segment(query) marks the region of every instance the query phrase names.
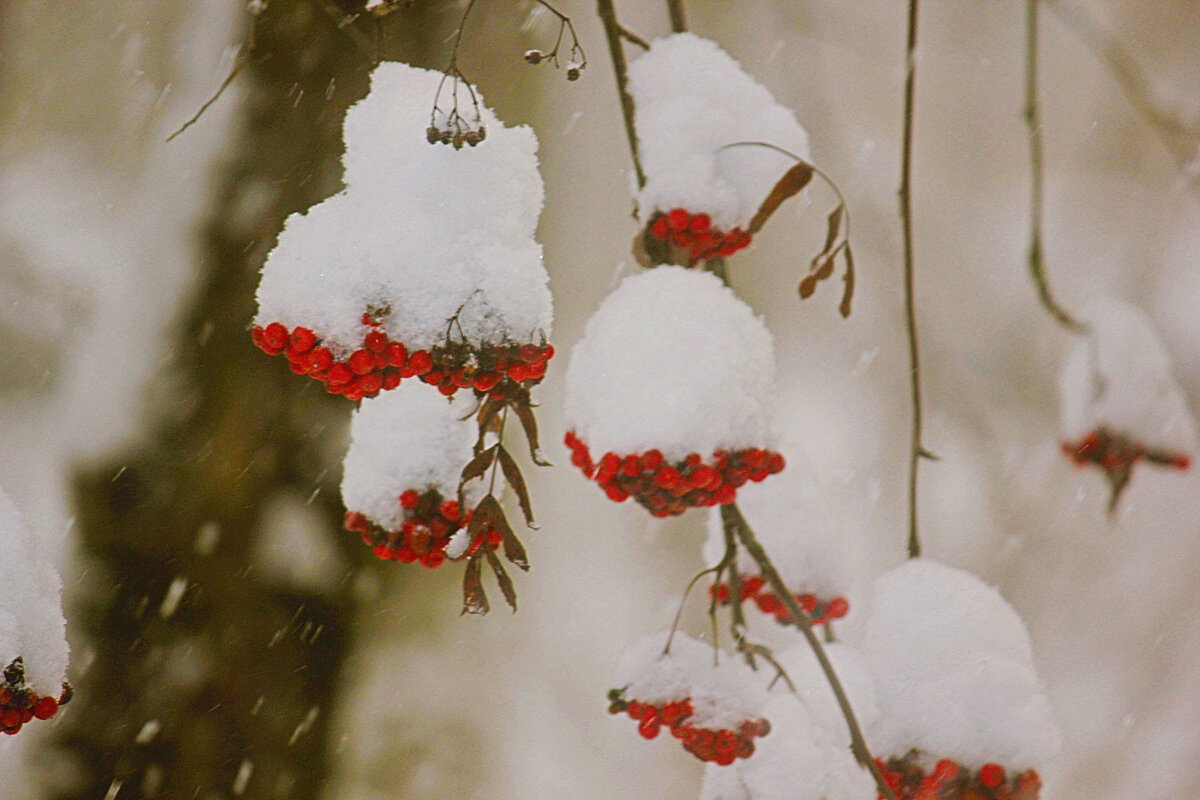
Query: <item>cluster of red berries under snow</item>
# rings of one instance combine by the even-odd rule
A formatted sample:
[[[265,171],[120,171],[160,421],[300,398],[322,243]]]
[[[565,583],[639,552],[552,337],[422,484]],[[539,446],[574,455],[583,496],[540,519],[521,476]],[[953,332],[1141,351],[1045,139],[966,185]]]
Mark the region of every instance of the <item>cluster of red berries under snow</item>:
[[[653,263],[692,264],[699,260],[732,254],[751,243],[747,226],[775,184],[795,161],[773,148],[738,143],[769,143],[809,160],[808,137],[791,110],[778,104],[770,93],[713,42],[684,32],[659,39],[629,67],[629,87],[637,107],[636,123],[640,158],[646,174],[646,184],[637,197],[645,232],[644,243]],[[659,242],[666,251],[652,253]]]
[[[291,215],[263,267],[253,338],[268,353],[286,355],[294,371],[321,381],[328,390],[358,400],[394,388],[405,378],[418,377],[448,395],[465,388],[482,395],[512,399],[541,379],[553,350],[546,343],[551,321],[551,301],[540,246],[533,237],[544,198],[533,133],[528,127],[505,128],[488,109],[480,107],[490,132],[485,142],[460,152],[423,143],[430,99],[435,96],[442,74],[397,63],[382,63],[372,75],[372,93],[348,111],[344,128],[347,189],[300,214]]]
[[[24,725],[34,719],[48,720],[56,716],[61,706],[69,702],[72,696],[72,690],[69,684],[64,683],[58,696],[40,695],[26,683],[23,657],[19,657],[6,666],[0,676],[0,729],[4,734],[11,735],[18,733]]]

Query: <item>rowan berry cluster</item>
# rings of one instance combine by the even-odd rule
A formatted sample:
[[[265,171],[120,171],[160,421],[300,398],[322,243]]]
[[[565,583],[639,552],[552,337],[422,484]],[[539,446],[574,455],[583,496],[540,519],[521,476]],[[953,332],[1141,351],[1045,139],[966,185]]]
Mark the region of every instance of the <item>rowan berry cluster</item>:
[[[24,725],[34,719],[45,720],[53,718],[58,713],[59,707],[68,703],[72,695],[70,684],[64,682],[60,696],[56,698],[46,695],[40,696],[26,684],[23,659],[19,656],[4,669],[3,677],[0,681],[0,731],[9,735],[17,734]]]
[[[657,211],[649,219],[646,230],[650,241],[646,242],[647,253],[653,253],[655,262],[691,265],[698,261],[718,257],[726,257],[748,246],[752,239],[751,234],[738,227],[725,232],[713,226],[709,215],[705,213],[692,214],[680,207],[667,212]],[[666,246],[666,254],[656,252],[655,242],[661,243],[658,247]]]
[[[1136,462],[1143,459],[1159,465],[1184,470],[1190,466],[1190,459],[1187,455],[1153,450],[1127,437],[1101,426],[1076,443],[1062,442],[1062,450],[1078,467],[1093,463],[1109,474],[1131,469]]]
[[[500,399],[513,399],[524,389],[541,381],[554,350],[552,344],[488,344],[478,349],[465,342],[453,342],[410,353],[403,343],[391,340],[370,315],[364,315],[363,324],[370,329],[364,336],[362,346],[343,359],[338,361],[312,330],[299,325],[290,331],[278,321],[251,329],[255,344],[270,355],[285,354],[294,373],[307,375],[322,382],[329,392],[343,395],[352,400],[375,397],[382,391],[394,389],[405,378],[416,377],[448,396],[469,387],[480,397],[487,395]]]
[[[747,720],[737,730],[696,727],[687,721],[695,714],[690,698],[667,703],[655,704],[625,700],[621,689],[609,691],[609,713],[616,714],[623,712],[638,722],[638,731],[646,740],[657,737],[662,727],[666,727],[676,739],[680,739],[684,748],[701,760],[727,766],[739,758],[749,758],[755,751],[754,738],[767,735],[771,730],[767,719]]]
[[[699,453],[692,453],[677,462],[667,462],[659,450],[653,448],[643,453],[621,456],[612,452],[606,453],[594,464],[587,446],[571,431],[567,431],[563,441],[572,452],[571,462],[588,477],[601,485],[608,497],[616,502],[622,502],[631,497],[657,517],[677,516],[690,508],[734,502],[737,489],[749,481],[758,482],[783,470],[786,459],[779,453],[757,448],[734,451],[716,451],[708,464]]]
[[[913,752],[903,758],[876,759],[875,763],[887,784],[900,800],[1038,800],[1042,782],[1036,770],[1026,770],[1010,778],[1002,765],[989,762],[973,773],[950,759],[941,759],[927,775]]]
[[[773,616],[778,623],[786,625],[792,622],[791,615],[786,606],[777,595],[770,591],[763,591],[766,586],[766,580],[760,575],[742,575],[740,582],[740,602],[752,600],[762,613]],[[792,595],[800,607],[810,618],[813,624],[823,624],[846,616],[849,610],[849,603],[844,597],[838,596],[826,601],[820,600],[812,593],[804,593]],[[721,582],[710,587],[709,592],[710,597],[714,596],[721,606],[730,605],[731,589],[727,583]]]
[[[446,548],[452,536],[470,523],[472,512],[469,508],[464,512],[456,500],[445,499],[439,490],[431,488],[421,493],[412,488],[401,493],[399,502],[404,512],[404,520],[398,530],[388,530],[373,522],[360,512],[348,511],[344,519],[345,529],[362,534],[363,542],[372,547],[376,556],[382,559],[408,563],[418,562],[427,568],[437,568],[447,560]],[[501,543],[501,534],[492,528],[479,534],[468,550],[468,554],[474,553],[484,538],[494,550]]]

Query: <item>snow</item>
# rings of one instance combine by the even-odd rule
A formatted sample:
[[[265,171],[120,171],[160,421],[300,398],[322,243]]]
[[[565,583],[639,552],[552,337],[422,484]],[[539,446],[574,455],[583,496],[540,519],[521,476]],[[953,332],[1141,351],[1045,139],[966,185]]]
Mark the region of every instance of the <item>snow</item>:
[[[656,210],[667,211],[676,208],[709,213],[715,227],[725,230],[746,226],[776,182],[796,162],[788,156],[765,147],[722,147],[739,142],[765,142],[788,150],[809,161],[808,135],[790,110],[778,104],[765,87],[743,71],[738,63],[711,41],[684,32],[659,39],[629,67],[629,89],[634,98],[640,157],[647,180],[637,202],[644,221]]]
[[[0,671],[19,657],[23,658],[26,682],[40,695],[58,696],[66,676],[68,653],[61,602],[61,582],[50,558],[25,522],[16,506],[4,491],[0,489],[0,549],[3,553],[0,563]]]
[[[806,642],[800,642],[779,654],[778,659],[794,683],[797,695],[801,698],[816,724],[833,735],[834,739],[848,746],[850,739],[849,730],[831,687],[812,650]],[[824,649],[845,692],[860,726],[865,728],[876,723],[879,716],[872,677],[860,652],[848,643],[825,643]],[[773,689],[777,692],[789,692],[785,683],[779,681]]]
[[[1089,326],[1087,333],[1076,342],[1066,358],[1059,380],[1060,407],[1062,434],[1067,441],[1076,442],[1102,425],[1149,448],[1186,455],[1196,453],[1196,430],[1183,393],[1172,374],[1169,358],[1149,318],[1138,309],[1114,298],[1101,298],[1089,305],[1084,316]]]
[[[753,756],[724,767],[710,764],[705,771],[700,793],[700,800],[861,800],[875,796],[874,783],[869,773],[857,764],[846,741],[835,739],[795,696],[785,692],[772,696],[764,708],[764,714],[771,722],[773,732],[758,742]]]
[[[714,648],[676,631],[668,654],[662,653],[669,633],[664,631],[639,638],[623,652],[613,678],[613,687],[624,690],[624,699],[660,706],[690,698],[694,713],[687,721],[698,728],[737,730],[746,721],[760,719],[767,699],[763,677],[755,674],[740,658],[720,652],[714,664]]]
[[[862,565],[862,544],[860,532],[851,528],[844,515],[836,514],[830,504],[826,488],[802,449],[797,444],[788,442],[779,449],[787,461],[786,469],[770,481],[748,483],[739,489],[738,506],[785,583],[796,594],[812,593],[823,600],[846,596],[857,581]],[[705,564],[717,564],[724,553],[724,533],[719,509],[709,511],[708,537],[704,546]],[[738,548],[738,572],[743,575],[758,575],[760,570],[744,548]]]
[[[574,430],[596,458],[606,452],[629,454],[657,447],[667,460],[678,460],[693,452],[708,455],[717,450],[770,446],[769,398],[774,379],[773,337],[759,317],[713,274],[666,265],[626,278],[604,301],[589,320],[572,353],[567,372],[564,414],[567,429]]]
[[[394,390],[363,402],[353,416],[350,428],[351,443],[344,461],[342,495],[346,509],[364,514],[373,522],[388,530],[398,530],[404,519],[398,496],[406,490],[413,489],[419,492],[436,487],[446,499],[455,499],[462,469],[472,458],[476,432],[474,424],[460,419],[470,411],[472,404],[452,401],[423,384],[403,383]]]
[[[991,761],[1013,770],[1036,769],[1044,774],[1061,747],[1058,729],[1034,666],[1028,632],[1019,617],[998,592],[971,574],[924,559],[914,559],[884,574],[875,583],[872,604],[863,635],[862,654],[873,677],[879,716],[867,735],[876,757],[901,756],[916,747],[931,764],[939,758],[951,758],[974,770]]]
[[[482,105],[480,111],[488,132],[483,143],[459,150],[426,142],[425,133],[441,73],[386,61],[373,72],[371,94],[348,111],[344,128],[346,190],[289,219],[264,265],[258,295],[257,326],[279,321],[289,328],[308,326],[339,359],[360,346],[366,330],[360,320],[364,312],[375,311],[387,336],[414,351],[460,337],[473,345],[542,342],[550,333],[552,305],[540,244],[533,238],[544,197],[536,155],[537,139],[529,127],[506,127]]]

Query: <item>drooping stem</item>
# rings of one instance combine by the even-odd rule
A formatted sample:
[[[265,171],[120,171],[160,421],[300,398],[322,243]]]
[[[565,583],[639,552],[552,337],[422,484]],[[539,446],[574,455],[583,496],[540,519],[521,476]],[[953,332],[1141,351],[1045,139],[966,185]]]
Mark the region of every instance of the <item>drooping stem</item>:
[[[686,19],[682,0],[667,0],[667,4],[670,17],[671,28],[673,33],[681,33],[686,31]]]
[[[910,559],[920,556],[917,503],[919,459],[929,455],[922,445],[922,416],[918,338],[915,319],[914,288],[914,264],[911,201],[911,167],[914,109],[918,7],[918,0],[909,0],[906,57],[906,73],[904,93],[904,112],[900,196],[900,211],[903,234],[903,253],[906,321],[909,345],[910,373],[912,404],[912,427],[910,448],[908,498],[909,533],[907,548]]]
[[[851,740],[851,750],[859,764],[870,771],[876,783],[880,795],[891,800],[896,800],[895,794],[887,784],[875,763],[847,695],[822,644],[813,629],[811,618],[802,609],[784,582],[735,503],[721,505],[722,523],[736,534],[738,540],[758,566],[763,577],[789,612],[790,618],[789,622],[799,629],[812,650],[829,684],[848,727]]]
[[[597,13],[605,29],[630,150],[639,189],[644,187],[646,180],[640,161],[635,123],[635,105],[632,97],[628,90],[628,70],[622,43],[622,28],[617,19],[612,0],[597,0]]]
[[[1039,25],[1038,0],[1026,0],[1025,75],[1025,102],[1023,116],[1028,130],[1030,153],[1031,177],[1030,212],[1030,239],[1028,255],[1029,268],[1041,303],[1059,324],[1072,332],[1082,332],[1087,327],[1073,317],[1054,297],[1050,290],[1043,260],[1042,233],[1044,186],[1044,164],[1038,104],[1038,45]]]
[[[1077,36],[1084,45],[1099,59],[1119,85],[1133,108],[1143,119],[1171,156],[1192,193],[1200,199],[1200,173],[1192,167],[1200,153],[1200,125],[1186,121],[1159,100],[1151,83],[1138,63],[1115,35],[1098,24],[1083,10],[1062,0],[1043,0],[1051,12]]]

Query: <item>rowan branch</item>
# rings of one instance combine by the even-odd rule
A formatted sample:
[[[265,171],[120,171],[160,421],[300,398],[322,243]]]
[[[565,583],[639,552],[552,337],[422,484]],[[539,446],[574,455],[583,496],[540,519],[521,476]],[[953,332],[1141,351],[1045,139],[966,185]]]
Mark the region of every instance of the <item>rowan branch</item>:
[[[636,112],[634,101],[628,89],[628,69],[622,42],[622,27],[618,21],[612,0],[597,0],[597,13],[605,29],[628,141],[639,189],[645,187],[646,179],[640,162],[635,122]]]

